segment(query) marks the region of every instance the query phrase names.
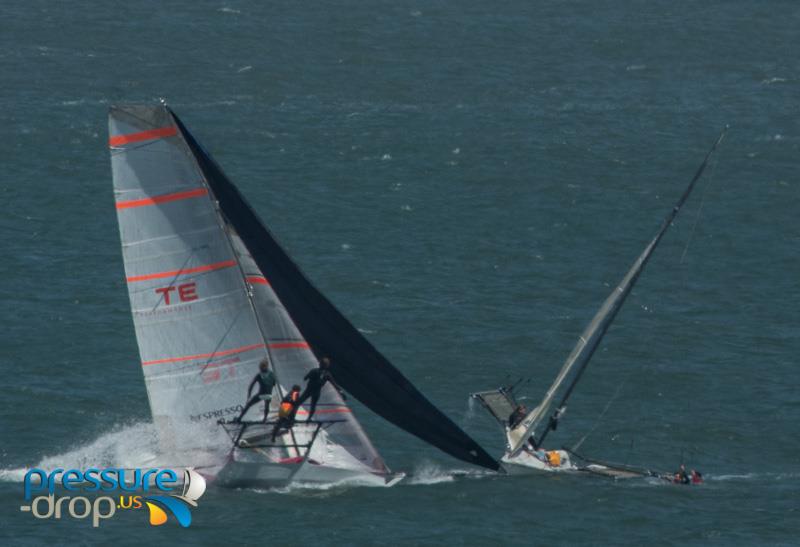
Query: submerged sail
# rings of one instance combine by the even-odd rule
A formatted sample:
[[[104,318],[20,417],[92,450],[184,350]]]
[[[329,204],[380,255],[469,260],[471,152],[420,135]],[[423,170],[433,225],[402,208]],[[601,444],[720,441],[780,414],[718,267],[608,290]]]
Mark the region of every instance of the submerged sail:
[[[609,296],[581,335],[578,342],[564,363],[559,373],[540,404],[528,414],[517,427],[509,432],[511,453],[518,452],[544,419],[548,417],[548,422],[537,440],[541,443],[549,431],[556,427],[561,414],[565,411],[565,404],[608,328],[627,297],[656,247],[678,213],[704,171],[712,154],[725,135],[724,130],[709,152],[685,191],[665,219],[656,235],[649,243],[619,284]],[[558,404],[554,406],[556,394],[569,377],[570,382],[566,386]],[[554,407],[554,413],[549,414]]]
[[[230,446],[216,420],[237,416],[259,362],[268,355],[277,375],[279,392],[285,392],[317,364],[308,345],[281,304],[236,231],[221,212],[202,169],[166,107],[128,106],[111,108],[109,124],[113,179],[128,290],[151,410],[162,443],[169,443],[167,450],[184,453],[216,446]],[[353,467],[365,466],[371,472],[386,473],[385,465],[345,403],[330,387],[323,391],[318,411],[319,419],[335,414],[325,428],[322,447],[314,453],[319,463]]]
[[[113,108],[110,117],[110,140],[118,213],[130,296],[151,406],[156,423],[163,429],[173,428],[177,417],[197,422],[235,415],[258,361],[269,354],[282,389],[299,382],[320,356],[330,357],[335,378],[344,389],[387,420],[458,458],[496,470],[499,464],[430,402],[360,334],[322,294],[314,288],[271,235],[232,183],[171,111],[161,106]],[[336,413],[337,422],[331,429],[332,435],[358,459],[378,470],[384,469],[382,461],[335,390],[326,385],[317,414]]]

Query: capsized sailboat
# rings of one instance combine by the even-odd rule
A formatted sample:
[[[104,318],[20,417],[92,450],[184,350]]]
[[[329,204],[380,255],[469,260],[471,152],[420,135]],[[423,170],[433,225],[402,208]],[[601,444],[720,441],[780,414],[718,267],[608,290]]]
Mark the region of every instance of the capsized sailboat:
[[[506,451],[501,460],[506,470],[513,473],[536,471],[588,471],[611,476],[622,476],[633,473],[637,476],[655,476],[659,474],[646,470],[620,467],[579,458],[574,462],[572,456],[578,456],[567,450],[544,450],[542,446],[549,432],[556,429],[567,408],[566,404],[607,330],[621,308],[658,244],[670,226],[702,175],[713,153],[724,137],[724,130],[706,156],[686,189],[664,220],[655,237],[651,240],[584,330],[575,346],[562,366],[556,378],[538,405],[529,412],[513,417],[514,412],[521,408],[514,397],[513,386],[471,394],[497,421],[503,429],[506,439]]]
[[[335,382],[366,406],[399,427],[463,461],[497,470],[500,465],[423,395],[308,281],[228,178],[169,107],[128,105],[109,109],[109,140],[115,196],[129,296],[150,406],[162,451],[182,466],[193,466],[208,477],[226,485],[281,485],[291,482],[332,482],[349,481],[391,485],[401,477],[388,468],[338,391],[325,385],[313,420],[302,420],[308,409],[298,410],[298,423],[273,441],[270,435],[280,397],[317,365],[319,358],[329,357]],[[257,404],[239,425],[229,423],[241,410],[248,384],[265,357],[277,377],[277,393],[266,424],[256,420],[262,411]]]

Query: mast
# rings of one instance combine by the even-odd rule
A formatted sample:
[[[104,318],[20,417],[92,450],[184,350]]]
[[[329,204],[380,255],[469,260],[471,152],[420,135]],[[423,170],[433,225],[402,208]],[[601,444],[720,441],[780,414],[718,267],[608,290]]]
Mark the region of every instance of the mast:
[[[521,423],[513,432],[514,443],[511,447],[511,453],[518,452],[552,408],[556,393],[571,372],[572,377],[537,441],[541,445],[550,430],[554,430],[557,426],[559,418],[566,411],[566,403],[584,372],[590,360],[639,277],[659,242],[669,228],[705,170],[711,156],[723,139],[727,131],[726,127],[708,152],[691,181],[675,205],[665,218],[660,228],[619,284],[608,297],[583,332],[542,401]]]

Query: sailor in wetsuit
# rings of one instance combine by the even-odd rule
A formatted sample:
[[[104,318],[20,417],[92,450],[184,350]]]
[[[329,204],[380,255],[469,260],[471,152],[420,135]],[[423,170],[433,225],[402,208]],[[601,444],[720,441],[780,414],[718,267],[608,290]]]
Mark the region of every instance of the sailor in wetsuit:
[[[691,480],[685,468],[685,464],[681,464],[679,470],[674,474],[673,478],[673,482],[677,484],[690,484]]]
[[[248,388],[248,395],[249,399],[239,416],[234,421],[239,422],[243,417],[249,408],[256,404],[260,401],[264,401],[264,421],[267,421],[269,409],[272,397],[272,392],[274,388],[276,381],[274,373],[269,368],[269,363],[266,358],[259,363],[259,372],[253,379]],[[250,397],[251,392],[256,384],[258,384],[259,390],[254,396]]]
[[[321,390],[327,381],[338,391],[342,398],[346,400],[346,396],[335,382],[330,372],[330,361],[327,357],[323,357],[319,363],[319,367],[308,372],[303,379],[307,381],[306,386],[299,400],[298,405],[303,404],[310,396],[311,402],[307,421],[311,420],[315,412],[317,403],[321,394]]]
[[[526,406],[520,403],[514,410],[508,419],[508,425],[509,429],[514,429],[521,423],[528,413]],[[533,435],[531,435],[528,440],[528,441],[534,452],[538,450],[538,446]],[[529,451],[526,446],[525,449]]]
[[[281,429],[291,429],[294,424],[295,415],[300,406],[300,385],[294,385],[289,393],[284,396],[279,407],[278,417],[271,433],[271,440],[274,444],[277,435]]]
[[[509,429],[513,429],[526,417],[527,411],[525,405],[519,404],[514,410],[508,419],[508,423]]]

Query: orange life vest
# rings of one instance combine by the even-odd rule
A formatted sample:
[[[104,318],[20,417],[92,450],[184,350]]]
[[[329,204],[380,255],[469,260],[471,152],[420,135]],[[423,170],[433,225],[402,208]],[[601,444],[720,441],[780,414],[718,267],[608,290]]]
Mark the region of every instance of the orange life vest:
[[[280,405],[278,414],[279,418],[286,418],[294,415],[296,403],[299,397],[299,392],[291,392],[290,397],[292,398],[289,400],[283,400]]]

